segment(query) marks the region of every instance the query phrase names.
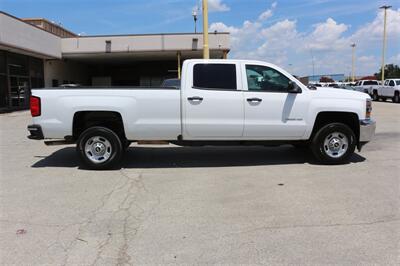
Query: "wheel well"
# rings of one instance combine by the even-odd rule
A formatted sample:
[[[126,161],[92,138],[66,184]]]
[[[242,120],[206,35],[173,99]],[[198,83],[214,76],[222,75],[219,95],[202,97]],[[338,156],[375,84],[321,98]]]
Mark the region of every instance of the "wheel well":
[[[399,95],[399,91],[395,91],[394,95],[395,93],[395,95]]]
[[[356,140],[358,141],[360,132],[359,125],[359,119],[357,114],[356,113],[346,112],[321,112],[317,115],[311,136],[311,139],[318,131],[320,129],[324,126],[331,123],[342,123],[348,126],[353,131],[356,136]]]
[[[126,139],[123,123],[122,117],[119,112],[103,111],[81,111],[74,114],[73,123],[73,136],[74,140],[77,140],[83,131],[90,127],[96,126],[100,126],[108,128],[112,130],[122,139]]]

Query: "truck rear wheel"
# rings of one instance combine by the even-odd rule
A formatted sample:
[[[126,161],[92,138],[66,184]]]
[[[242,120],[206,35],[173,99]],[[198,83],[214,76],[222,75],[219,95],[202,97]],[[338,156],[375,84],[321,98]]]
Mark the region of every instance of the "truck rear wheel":
[[[111,169],[117,165],[121,161],[123,152],[123,147],[120,139],[116,133],[109,129],[104,127],[95,126],[87,129],[81,134],[77,142],[77,151],[82,161],[88,168],[96,170],[100,170]]]
[[[315,157],[319,162],[327,164],[339,164],[348,162],[349,158],[354,152],[356,145],[356,138],[354,133],[347,125],[340,123],[334,123],[323,126],[314,136],[311,145],[311,149]]]

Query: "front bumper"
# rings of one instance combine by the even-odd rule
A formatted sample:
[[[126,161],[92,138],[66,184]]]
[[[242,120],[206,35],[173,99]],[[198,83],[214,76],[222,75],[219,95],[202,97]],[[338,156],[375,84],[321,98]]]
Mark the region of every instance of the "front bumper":
[[[29,139],[40,140],[44,139],[44,137],[41,126],[39,125],[29,125],[27,128],[30,133],[30,135],[28,137]]]
[[[359,142],[369,142],[372,138],[375,133],[376,127],[376,121],[375,121],[371,119],[363,119],[365,120],[360,120],[360,135]]]

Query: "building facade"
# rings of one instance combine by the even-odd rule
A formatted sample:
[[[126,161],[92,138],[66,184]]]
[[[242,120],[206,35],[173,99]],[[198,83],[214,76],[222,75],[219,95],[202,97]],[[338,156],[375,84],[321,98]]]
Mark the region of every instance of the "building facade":
[[[20,19],[0,11],[0,111],[27,108],[31,88],[55,87],[65,84],[78,84],[88,86],[159,86],[164,79],[179,77],[182,64],[185,59],[196,58],[201,58],[203,41],[202,34],[187,33],[167,34],[80,36],[58,25],[43,19]],[[228,33],[209,33],[210,58],[226,58],[230,48],[230,38]]]

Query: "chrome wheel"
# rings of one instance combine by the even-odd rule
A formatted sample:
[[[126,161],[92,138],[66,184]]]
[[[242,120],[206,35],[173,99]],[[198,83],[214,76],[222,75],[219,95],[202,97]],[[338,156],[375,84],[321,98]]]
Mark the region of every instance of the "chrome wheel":
[[[112,147],[110,142],[105,138],[101,136],[95,136],[88,139],[85,144],[85,154],[88,159],[94,163],[97,164],[103,163],[109,159],[112,153]]]
[[[339,132],[335,132],[330,134],[325,138],[324,143],[324,150],[326,154],[332,158],[338,158],[344,155],[347,151],[349,147],[349,143],[348,139],[345,134]]]

